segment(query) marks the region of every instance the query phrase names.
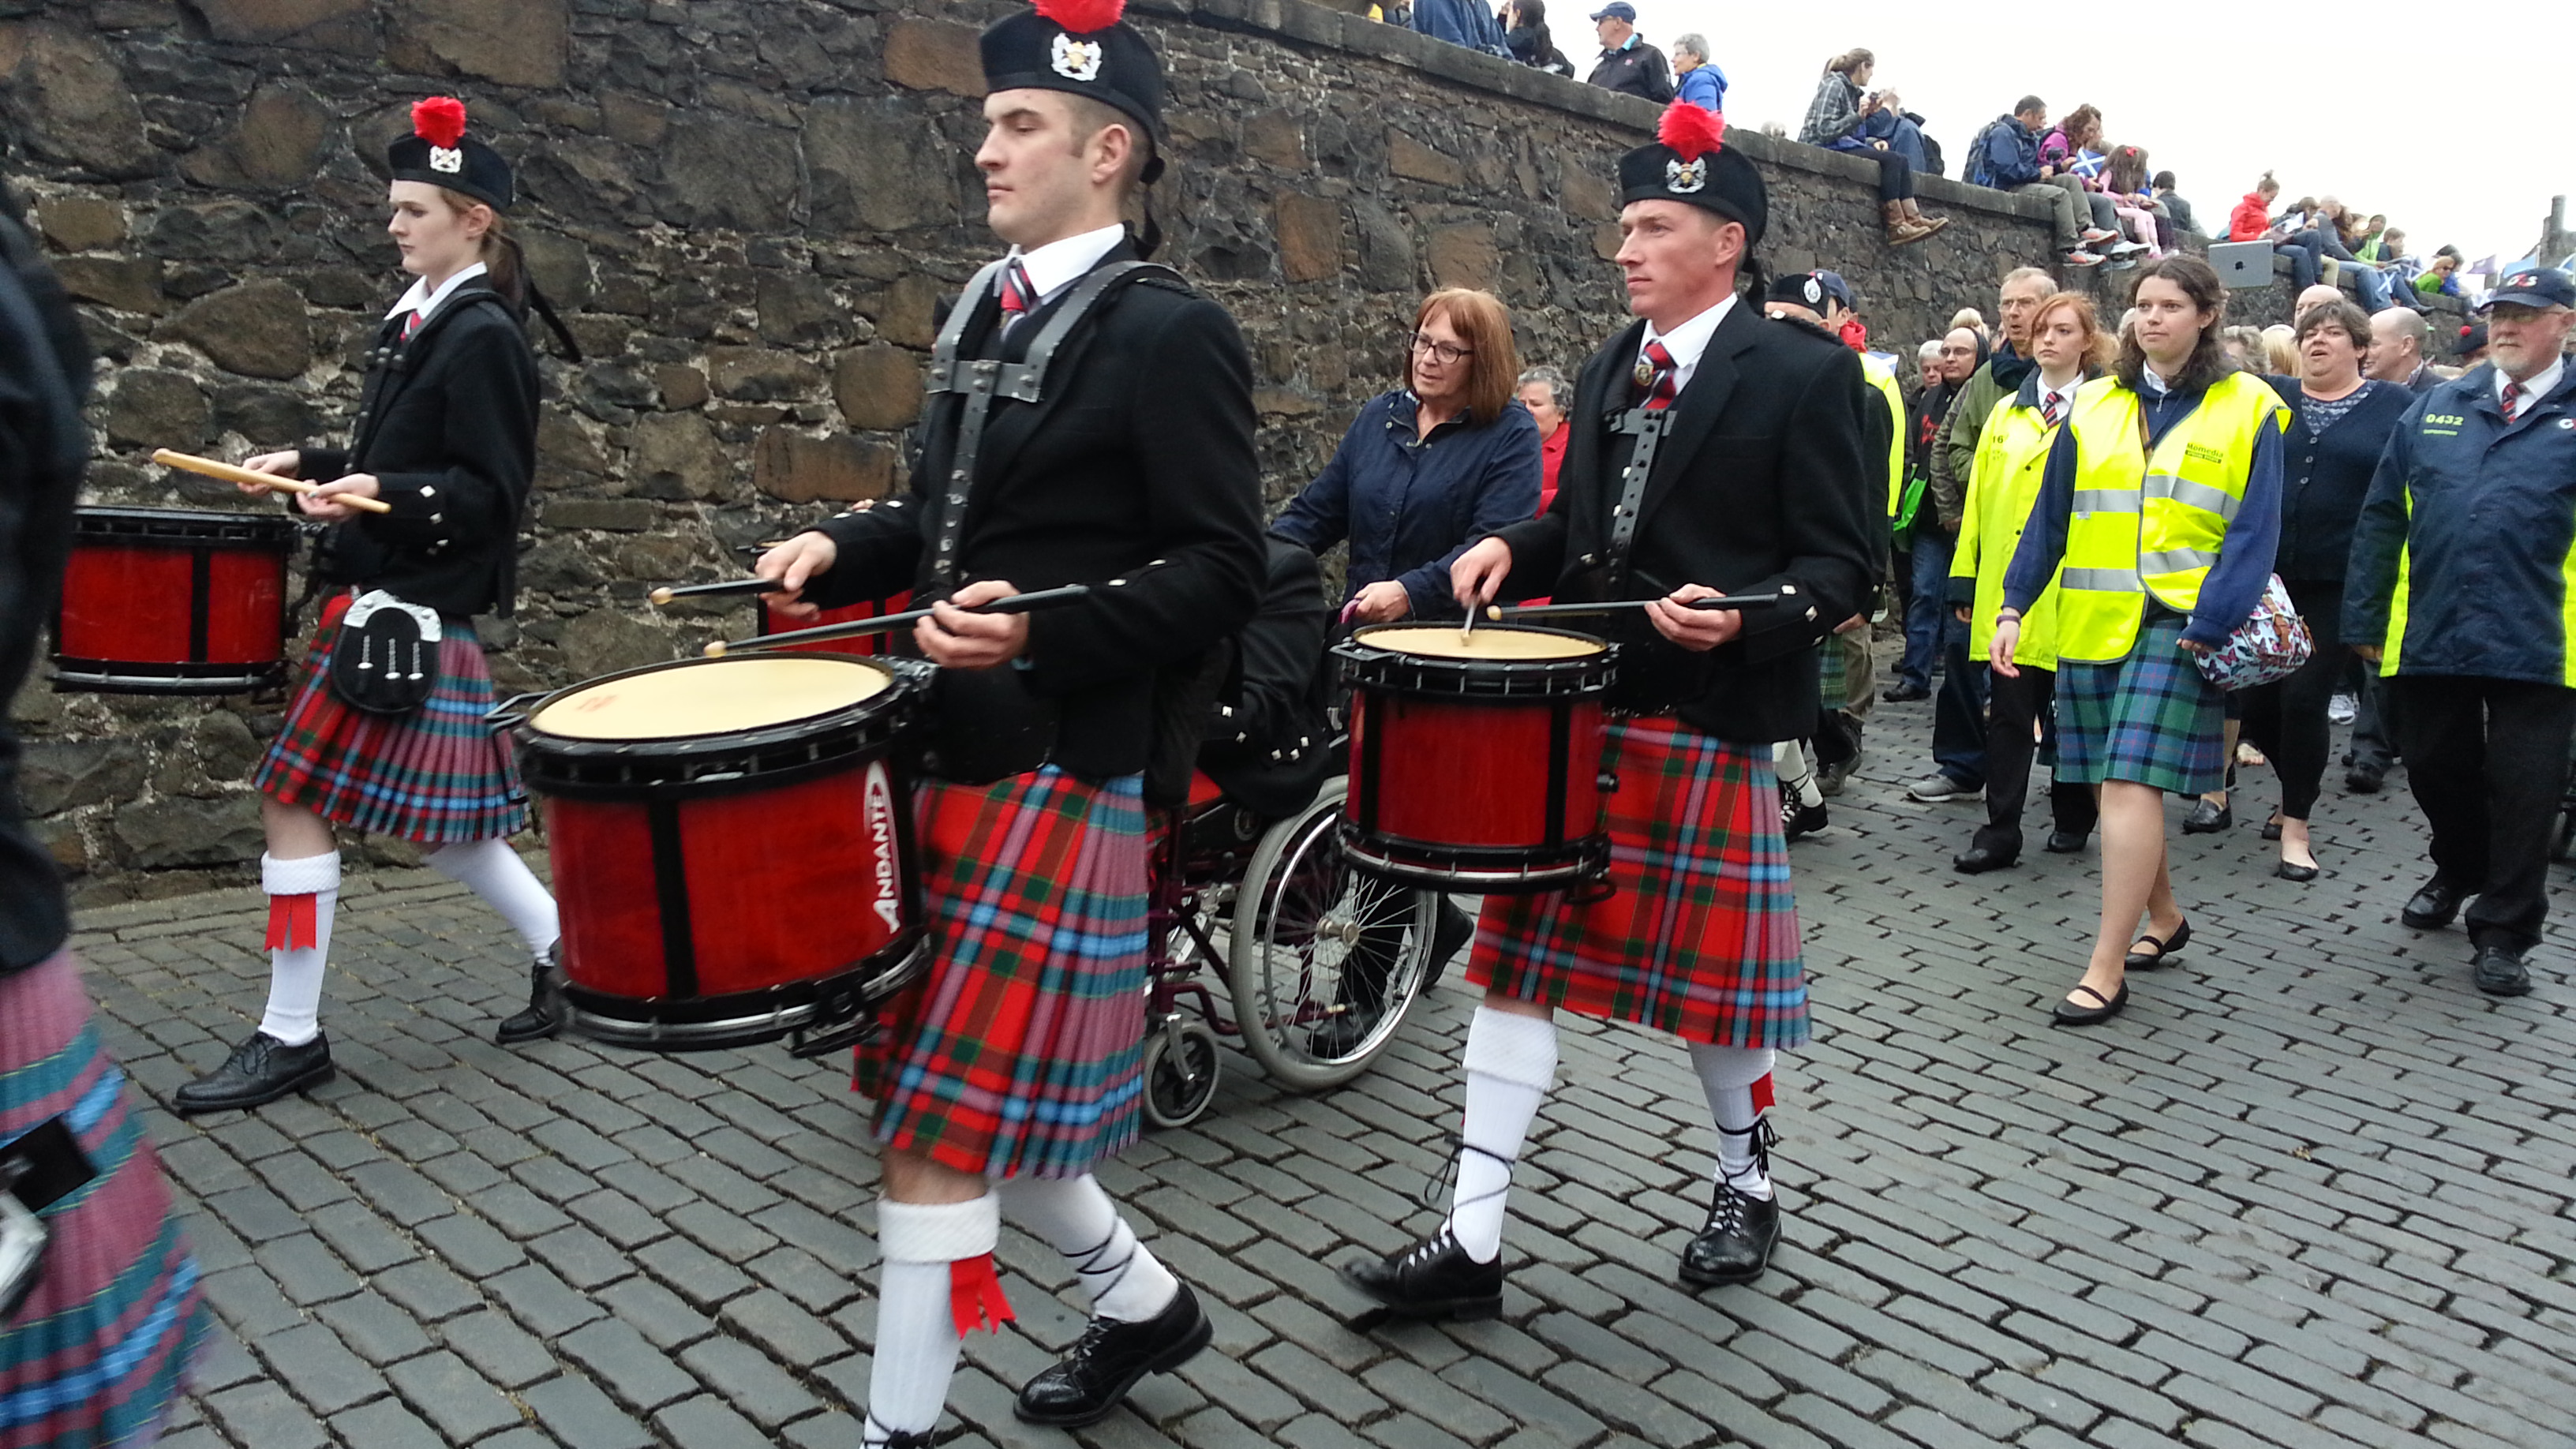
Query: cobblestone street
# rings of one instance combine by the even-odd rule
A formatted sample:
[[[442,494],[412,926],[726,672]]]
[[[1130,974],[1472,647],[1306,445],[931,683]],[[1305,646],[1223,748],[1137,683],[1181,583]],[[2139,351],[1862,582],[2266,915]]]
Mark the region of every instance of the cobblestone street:
[[[2395,914],[2428,869],[2402,772],[2378,798],[2345,796],[2337,767],[2315,818],[2324,878],[2305,887],[2270,877],[2270,772],[2250,771],[2230,834],[2176,838],[2174,873],[2195,940],[2107,1030],[2051,1031],[2045,1009],[2075,977],[2097,913],[2096,857],[2028,853],[2019,869],[1970,879],[1947,868],[1983,806],[1913,804],[1900,786],[1925,772],[1929,706],[1881,707],[1861,775],[1794,855],[1818,1010],[1818,1046],[1783,1063],[1776,1157],[1789,1241],[1759,1285],[1690,1295],[1672,1269],[1704,1211],[1712,1131],[1682,1051],[1650,1033],[1569,1021],[1560,1080],[1516,1181],[1504,1321],[1354,1335],[1335,1261],[1402,1245],[1435,1221],[1415,1201],[1456,1123],[1456,1051],[1474,998],[1453,973],[1424,1000],[1389,1061],[1337,1094],[1285,1096],[1241,1056],[1200,1126],[1151,1136],[1101,1176],[1217,1318],[1216,1348],[1078,1441],[1095,1446],[1889,1446],[2557,1446],[2576,1444],[2576,939],[2554,926],[2528,998],[2498,1004],[2471,988],[2465,935],[2407,931]],[[795,1062],[782,1047],[664,1058],[561,1041],[503,1051],[489,1031],[524,993],[524,965],[499,918],[425,870],[355,879],[341,906],[324,1017],[341,1076],[306,1100],[186,1122],[152,1111],[225,1327],[171,1448],[855,1446],[872,1341],[875,1167],[843,1064]],[[246,890],[94,912],[76,942],[117,1052],[160,1106],[250,1029],[264,991],[263,898]],[[1012,1391],[1080,1329],[1071,1278],[1053,1252],[1007,1229],[1000,1252],[1019,1327],[973,1338],[951,1402],[972,1446],[1070,1444],[1011,1419]]]

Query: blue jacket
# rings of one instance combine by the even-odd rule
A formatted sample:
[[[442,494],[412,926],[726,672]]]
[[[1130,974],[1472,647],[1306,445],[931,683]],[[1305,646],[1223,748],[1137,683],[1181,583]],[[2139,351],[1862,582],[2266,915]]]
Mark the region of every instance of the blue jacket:
[[[1420,33],[1476,50],[1509,56],[1501,25],[1481,0],[1414,0],[1412,11],[1412,28]]]
[[[1344,600],[1369,584],[1392,579],[1404,584],[1415,617],[1462,618],[1450,588],[1449,565],[1475,539],[1536,516],[1542,471],[1542,442],[1534,418],[1515,400],[1491,424],[1470,428],[1462,417],[1439,426],[1425,441],[1416,441],[1417,408],[1411,391],[1399,389],[1365,403],[1328,465],[1271,525],[1271,533],[1319,554],[1345,538],[1351,545]]]
[[[2002,190],[2040,181],[2039,138],[2024,128],[2016,118],[2007,114],[1987,129],[1983,156],[1971,159],[1970,179]]]
[[[1678,78],[1676,98],[1722,114],[1727,80],[1723,72],[1712,62],[1705,62]]]
[[[2576,568],[2576,363],[2548,395],[2528,404],[2517,423],[2505,424],[2491,366],[2481,366],[2413,400],[2380,460],[2354,536],[2347,580],[2344,639],[2358,646],[2384,642],[2383,674],[2472,676],[2576,687],[2566,622]]]

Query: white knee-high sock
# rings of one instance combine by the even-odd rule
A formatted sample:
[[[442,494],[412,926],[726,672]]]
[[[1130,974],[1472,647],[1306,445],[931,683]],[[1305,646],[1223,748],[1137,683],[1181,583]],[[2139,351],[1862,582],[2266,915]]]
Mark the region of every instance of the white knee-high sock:
[[[911,1204],[880,1198],[878,1206],[878,1239],[882,1257],[878,1314],[863,1445],[882,1445],[896,1432],[927,1434],[935,1428],[963,1345],[952,1305],[952,1263],[991,1254],[999,1238],[998,1201],[990,1193],[964,1203]]]
[[[287,859],[262,854],[263,890],[272,897],[270,932],[272,969],[271,993],[259,1031],[293,1047],[311,1042],[318,1033],[318,1013],[341,875],[341,859],[336,851],[325,855]],[[300,926],[288,926],[301,915],[291,899],[312,896],[311,935],[308,943]]]
[[[1776,776],[1783,799],[1801,806],[1820,805],[1824,798],[1820,786],[1815,780],[1805,740],[1779,741],[1774,747]]]
[[[1170,1306],[1179,1289],[1178,1279],[1147,1250],[1093,1175],[1069,1179],[1013,1178],[997,1184],[1003,1210],[1012,1222],[1040,1237],[1071,1261],[1090,1299],[1094,1315],[1126,1323],[1146,1321]]]
[[[1499,1255],[1512,1167],[1521,1152],[1530,1127],[1554,1081],[1557,1058],[1557,1033],[1551,1018],[1520,1015],[1481,1006],[1474,1012],[1463,1055],[1466,1083],[1456,1186],[1447,1228],[1475,1262],[1491,1262]]]
[[[1769,1098],[1769,1081],[1776,1063],[1775,1050],[1694,1044],[1689,1050],[1720,1136],[1716,1176],[1752,1197],[1768,1200],[1773,1190],[1767,1175],[1767,1125],[1762,1115]]]
[[[447,843],[425,854],[425,862],[447,878],[467,886],[500,913],[522,937],[533,957],[542,957],[560,937],[557,904],[516,851],[503,839]]]

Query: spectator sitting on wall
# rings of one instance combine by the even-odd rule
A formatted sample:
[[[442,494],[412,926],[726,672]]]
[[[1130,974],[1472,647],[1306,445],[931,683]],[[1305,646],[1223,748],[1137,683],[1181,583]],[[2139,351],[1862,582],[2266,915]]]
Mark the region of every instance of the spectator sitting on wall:
[[[2169,170],[2156,172],[2152,182],[2152,193],[2178,232],[2198,235],[2199,231],[2189,202],[2177,195],[2175,173]]]
[[[2098,108],[2084,103],[2066,114],[2056,127],[2042,134],[2039,145],[2040,160],[2050,183],[2066,188],[2089,214],[2091,226],[2080,234],[2088,244],[2115,243],[2105,254],[2118,257],[2141,249],[2137,244],[2119,240],[2117,209],[2099,187],[2105,159],[2101,152],[2102,118]]]
[[[2110,149],[2103,172],[2103,192],[2111,201],[2122,224],[2137,241],[2145,247],[2151,257],[2162,255],[2171,245],[2170,223],[2147,186],[2146,153],[2135,145],[2120,145]]]
[[[1677,98],[1700,106],[1714,113],[1723,114],[1724,95],[1728,85],[1727,75],[1710,59],[1708,39],[1699,33],[1687,33],[1673,42],[1673,62],[1678,75]]]
[[[2331,277],[2335,274],[2322,272],[2326,258],[2343,265],[2337,270],[2353,272],[2355,285],[2366,311],[2374,313],[2392,305],[2386,278],[2373,267],[2362,265],[2349,244],[2360,227],[2343,204],[2331,195],[2319,199],[2307,230],[2292,239],[2293,244],[2312,247],[2319,257],[2321,274]]]
[[[1635,30],[1636,11],[1626,0],[1613,0],[1591,15],[1603,50],[1587,82],[1609,90],[1638,96],[1661,105],[1673,99],[1676,91],[1665,56],[1646,41]]]
[[[1575,74],[1572,63],[1554,44],[1546,16],[1545,0],[1515,0],[1506,7],[1506,43],[1515,58],[1534,68],[1570,78]]]
[[[2457,297],[2461,294],[2455,275],[2462,262],[2462,257],[2455,247],[2446,245],[2437,251],[2427,268],[2414,282],[2415,292],[2425,296],[2442,295]]]
[[[2242,242],[2269,239],[2271,234],[2270,207],[2277,198],[2280,189],[2272,173],[2267,170],[2255,188],[2244,196],[2230,214],[2227,241]]]
[[[1911,163],[1888,140],[1864,138],[1862,125],[1880,110],[1881,96],[1864,88],[1874,71],[1874,55],[1866,49],[1856,48],[1828,61],[1798,139],[1807,144],[1873,157],[1880,169],[1879,193],[1887,239],[1894,247],[1921,241],[1948,224],[1948,218],[1925,218],[1915,200]]]
[[[1416,32],[1471,49],[1506,57],[1510,55],[1501,26],[1482,0],[1413,0],[1411,26]]]
[[[2392,308],[2370,318],[2370,344],[2364,373],[2372,379],[2400,384],[2418,396],[2438,385],[2441,380],[2425,357],[2425,346],[2431,329],[2421,314],[2407,308]]]
[[[2054,170],[2039,159],[2039,138],[2048,118],[2045,102],[2035,95],[2022,98],[2011,112],[1980,130],[1969,164],[1968,179],[1975,184],[2048,199],[2052,208],[2057,246],[2066,265],[2084,267],[2098,266],[2104,258],[2086,248],[2083,208],[2073,193],[2054,183]]]

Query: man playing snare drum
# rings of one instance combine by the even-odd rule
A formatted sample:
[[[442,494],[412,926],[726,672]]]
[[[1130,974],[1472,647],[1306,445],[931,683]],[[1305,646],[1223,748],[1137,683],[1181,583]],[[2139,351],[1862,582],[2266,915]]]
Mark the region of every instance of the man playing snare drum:
[[[1747,1282],[1761,1274],[1780,1231],[1766,1153],[1773,1053],[1808,1041],[1808,1002],[1769,741],[1808,734],[1820,708],[1813,649],[1866,599],[1885,484],[1865,445],[1871,394],[1855,354],[1811,329],[1766,319],[1738,297],[1766,222],[1765,188],[1751,163],[1722,144],[1722,122],[1683,103],[1668,112],[1658,141],[1621,159],[1621,265],[1635,322],[1588,360],[1576,388],[1560,489],[1545,515],[1485,537],[1451,566],[1462,603],[1551,592],[1558,601],[1657,600],[1614,617],[1621,656],[1600,769],[1618,778],[1605,810],[1612,855],[1606,889],[1490,899],[1467,971],[1487,991],[1464,1044],[1465,1107],[1452,1212],[1437,1234],[1404,1252],[1345,1266],[1344,1277],[1395,1317],[1491,1317],[1501,1307],[1503,1211],[1513,1166],[1556,1071],[1556,1008],[1668,1030],[1686,1041],[1720,1132],[1713,1210],[1678,1268],[1691,1286]],[[1778,602],[1719,612],[1681,607],[1720,592],[1777,592]]]

